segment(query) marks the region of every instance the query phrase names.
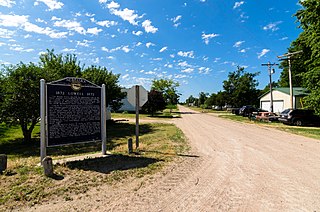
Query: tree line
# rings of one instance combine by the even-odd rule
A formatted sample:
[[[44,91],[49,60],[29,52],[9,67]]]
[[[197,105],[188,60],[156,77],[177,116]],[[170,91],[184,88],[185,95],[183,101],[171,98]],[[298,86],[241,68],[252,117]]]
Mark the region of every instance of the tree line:
[[[288,51],[290,53],[302,50],[303,52],[292,57],[291,61],[292,83],[293,87],[302,87],[307,89],[311,93],[303,99],[305,108],[313,109],[320,115],[320,17],[320,0],[300,0],[299,3],[303,6],[294,15],[296,18],[302,31],[299,35],[298,38],[291,42]],[[229,72],[228,79],[223,82],[223,90],[209,95],[208,93],[200,92],[198,98],[191,96],[186,100],[187,104],[192,103],[197,106],[208,107],[213,105],[220,106],[231,105],[234,107],[239,107],[243,105],[259,105],[258,97],[269,90],[269,84],[262,90],[257,89],[258,83],[254,78],[260,73],[249,73],[244,71],[244,68],[239,67],[235,72]],[[272,87],[289,87],[289,65],[287,59],[281,62],[280,67],[282,71],[278,82],[272,82]]]
[[[38,64],[30,62],[26,64],[22,62],[15,65],[3,66],[0,73],[0,124],[4,122],[10,125],[20,125],[22,130],[25,142],[31,141],[31,135],[33,130],[40,118],[40,79],[45,79],[47,83],[67,77],[74,77],[83,78],[99,86],[106,84],[106,103],[112,110],[117,111],[122,105],[121,100],[125,97],[125,93],[121,92],[121,88],[119,81],[120,74],[115,74],[104,67],[91,65],[86,67],[80,63],[75,54],[55,54],[54,50],[47,50],[47,52],[40,55]],[[144,110],[152,114],[160,110],[163,110],[167,105],[174,104],[178,102],[179,95],[177,91],[178,84],[171,80],[164,79],[152,80],[152,89],[149,93],[149,102],[144,106]]]

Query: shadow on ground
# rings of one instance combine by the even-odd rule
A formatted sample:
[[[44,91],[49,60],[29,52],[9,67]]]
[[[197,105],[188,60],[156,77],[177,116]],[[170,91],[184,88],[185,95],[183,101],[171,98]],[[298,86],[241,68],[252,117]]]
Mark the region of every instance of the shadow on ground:
[[[66,162],[66,166],[71,169],[79,169],[87,171],[89,170],[107,174],[113,171],[120,170],[126,170],[146,167],[152,164],[162,161],[157,159],[144,157],[127,156],[123,155],[112,155],[108,157],[97,158],[87,159],[80,161]]]

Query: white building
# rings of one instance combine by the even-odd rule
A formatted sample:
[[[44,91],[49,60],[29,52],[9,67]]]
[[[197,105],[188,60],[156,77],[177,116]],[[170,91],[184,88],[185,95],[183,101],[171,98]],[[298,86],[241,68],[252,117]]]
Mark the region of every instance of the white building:
[[[273,100],[273,112],[277,113],[281,113],[282,111],[291,107],[290,98],[290,89],[287,87],[283,87],[279,88],[275,88],[272,90]],[[293,108],[297,109],[298,108],[303,108],[303,103],[302,101],[303,97],[307,96],[309,92],[305,89],[300,87],[296,87],[294,88],[293,89]],[[270,111],[270,106],[271,96],[269,91],[261,96],[260,97],[260,108],[264,109],[265,110]]]

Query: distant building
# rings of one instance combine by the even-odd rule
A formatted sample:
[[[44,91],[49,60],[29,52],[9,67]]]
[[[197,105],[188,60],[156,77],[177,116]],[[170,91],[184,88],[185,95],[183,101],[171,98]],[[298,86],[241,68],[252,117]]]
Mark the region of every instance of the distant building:
[[[290,108],[291,107],[290,98],[290,91],[289,87],[279,87],[281,88],[276,88],[272,89],[273,101],[273,110],[275,113],[279,113],[286,109]],[[293,87],[293,105],[294,109],[303,108],[303,104],[302,101],[303,97],[307,96],[309,94],[308,93],[307,89],[299,87],[295,87],[294,89]],[[270,111],[270,102],[271,96],[270,91],[260,96],[260,108],[264,109],[265,110]]]
[[[130,104],[128,101],[127,96],[126,96],[120,101],[123,103],[120,109],[118,110],[121,111],[135,111],[135,106]],[[121,88],[121,92],[128,93],[126,92],[130,89],[123,88],[122,90]]]

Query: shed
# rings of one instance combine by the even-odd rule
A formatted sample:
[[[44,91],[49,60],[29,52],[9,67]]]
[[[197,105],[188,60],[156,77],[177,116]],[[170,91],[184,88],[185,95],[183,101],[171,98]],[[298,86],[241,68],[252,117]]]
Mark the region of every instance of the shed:
[[[279,87],[281,88],[276,88],[272,89],[273,99],[273,109],[275,113],[279,113],[286,109],[291,107],[290,102],[290,88],[288,87]],[[307,89],[299,87],[294,87],[293,90],[293,108],[297,109],[299,108],[303,108],[303,104],[302,100],[306,95],[307,97],[308,93]],[[270,102],[271,96],[269,91],[261,96],[260,97],[260,108],[264,109],[265,110],[270,111]]]

